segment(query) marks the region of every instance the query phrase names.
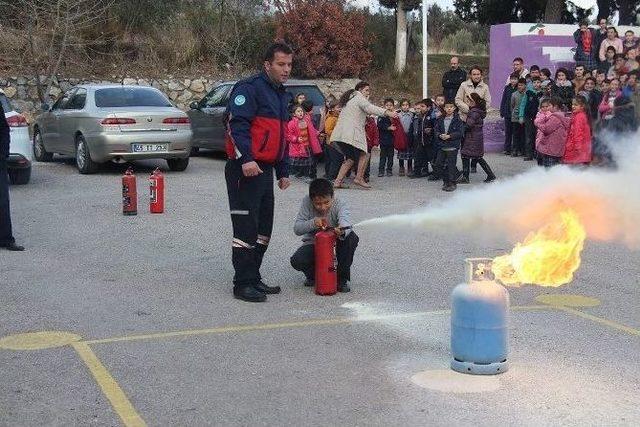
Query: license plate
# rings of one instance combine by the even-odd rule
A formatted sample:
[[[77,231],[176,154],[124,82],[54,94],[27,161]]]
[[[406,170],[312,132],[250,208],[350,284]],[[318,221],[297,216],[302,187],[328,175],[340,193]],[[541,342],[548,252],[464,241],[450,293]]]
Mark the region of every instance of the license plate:
[[[136,153],[139,152],[166,152],[168,148],[168,144],[156,143],[158,144],[132,144],[132,152]]]

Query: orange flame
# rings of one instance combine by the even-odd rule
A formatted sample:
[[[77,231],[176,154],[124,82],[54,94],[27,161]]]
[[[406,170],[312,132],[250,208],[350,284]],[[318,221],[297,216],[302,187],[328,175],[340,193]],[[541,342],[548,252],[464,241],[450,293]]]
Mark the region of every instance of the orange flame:
[[[571,282],[573,275],[580,265],[581,261],[580,255],[583,249],[586,232],[576,213],[571,210],[566,210],[559,213],[558,217],[537,231],[529,234],[522,243],[518,243],[510,254],[497,257],[493,260],[492,269],[496,279],[506,285],[518,286],[522,284],[535,284],[543,286],[557,287]]]

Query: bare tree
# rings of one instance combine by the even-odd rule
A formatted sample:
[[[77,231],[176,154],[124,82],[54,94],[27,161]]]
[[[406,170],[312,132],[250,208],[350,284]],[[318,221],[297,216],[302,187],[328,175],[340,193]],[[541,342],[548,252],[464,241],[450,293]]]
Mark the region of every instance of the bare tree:
[[[24,40],[24,50],[19,52],[21,65],[30,70],[35,79],[39,98],[41,102],[46,102],[55,78],[71,49],[77,49],[87,44],[84,34],[105,23],[107,11],[114,0],[0,0],[0,10],[5,10],[8,23]]]

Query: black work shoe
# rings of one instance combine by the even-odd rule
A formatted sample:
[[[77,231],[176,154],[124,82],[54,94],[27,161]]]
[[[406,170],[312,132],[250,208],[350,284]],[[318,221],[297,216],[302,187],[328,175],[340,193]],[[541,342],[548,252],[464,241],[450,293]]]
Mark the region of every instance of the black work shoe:
[[[496,176],[495,175],[491,175],[487,177],[484,181],[485,183],[489,183],[494,181],[496,180]]]
[[[341,282],[338,286],[338,292],[340,292],[345,293],[350,292],[350,288],[346,282],[342,283]]]
[[[468,177],[466,177],[463,175],[458,178],[456,182],[458,183],[456,184],[469,184],[470,182]]]
[[[269,286],[265,284],[261,279],[255,286],[254,284],[254,289],[255,289],[265,294],[277,294],[281,292],[281,288],[278,286]]]
[[[307,278],[304,283],[304,286],[307,287],[314,287],[315,285],[315,281],[316,280]]]
[[[235,298],[243,301],[250,302],[265,302],[267,298],[265,294],[255,289],[254,287],[249,286],[247,287],[234,287],[233,292]]]
[[[20,246],[15,243],[9,243],[0,246],[1,247],[5,248],[6,250],[13,251],[23,251],[26,249],[22,246]]]

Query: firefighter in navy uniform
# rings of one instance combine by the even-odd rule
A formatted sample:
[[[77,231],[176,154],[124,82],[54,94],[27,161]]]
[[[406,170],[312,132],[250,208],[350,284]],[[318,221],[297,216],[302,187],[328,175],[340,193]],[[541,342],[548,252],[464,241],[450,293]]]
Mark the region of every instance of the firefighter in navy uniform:
[[[290,186],[288,175],[288,152],[285,136],[285,131],[289,115],[288,107],[292,96],[286,92],[283,83],[288,80],[292,65],[293,51],[284,43],[275,43],[267,50],[264,60],[264,70],[260,73],[237,83],[232,90],[228,107],[226,151],[229,158],[225,168],[225,173],[233,231],[232,250],[232,260],[235,272],[233,293],[235,298],[251,302],[266,302],[266,294],[276,294],[280,292],[280,286],[267,286],[262,280],[259,270],[271,236],[274,213],[274,171],[281,191]]]
[[[9,182],[7,165],[7,161],[10,151],[10,129],[6,119],[4,109],[0,103],[0,247],[12,251],[23,251],[24,247],[16,244],[12,232],[12,228],[10,212],[9,187]]]

